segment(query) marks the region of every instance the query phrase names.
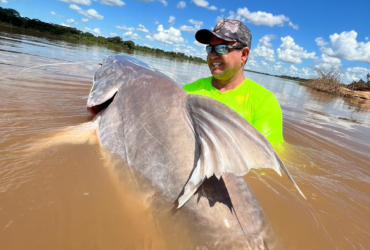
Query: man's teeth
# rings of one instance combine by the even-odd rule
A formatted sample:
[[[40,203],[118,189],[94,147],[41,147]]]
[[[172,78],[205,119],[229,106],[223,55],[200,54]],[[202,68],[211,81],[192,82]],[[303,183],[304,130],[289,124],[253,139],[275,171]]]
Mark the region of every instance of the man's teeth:
[[[221,64],[222,63],[212,63],[213,66],[217,66]]]

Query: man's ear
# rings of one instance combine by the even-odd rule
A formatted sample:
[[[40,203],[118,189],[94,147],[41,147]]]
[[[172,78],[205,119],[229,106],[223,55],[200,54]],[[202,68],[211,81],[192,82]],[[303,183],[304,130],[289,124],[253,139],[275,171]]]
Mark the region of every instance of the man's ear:
[[[249,56],[250,50],[250,48],[248,47],[246,47],[241,50],[242,56],[241,58],[244,64],[246,62]]]

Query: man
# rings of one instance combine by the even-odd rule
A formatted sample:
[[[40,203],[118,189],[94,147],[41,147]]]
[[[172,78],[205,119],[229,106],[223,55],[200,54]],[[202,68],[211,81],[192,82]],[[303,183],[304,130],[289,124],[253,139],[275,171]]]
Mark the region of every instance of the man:
[[[245,78],[243,74],[245,64],[249,56],[251,44],[251,35],[250,31],[244,24],[237,20],[222,19],[215,27],[213,31],[203,29],[198,31],[195,35],[196,40],[203,44],[207,44],[207,62],[212,75],[211,77],[200,79],[183,87],[189,94],[196,94],[210,97],[223,103],[238,113],[243,117],[272,143],[283,142],[282,125],[282,114],[280,106],[274,95],[266,89],[249,79]]]

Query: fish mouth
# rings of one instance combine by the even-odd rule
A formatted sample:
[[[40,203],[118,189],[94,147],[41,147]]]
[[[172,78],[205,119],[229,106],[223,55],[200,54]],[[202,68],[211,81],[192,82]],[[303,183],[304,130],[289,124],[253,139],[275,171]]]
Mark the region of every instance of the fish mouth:
[[[93,115],[94,116],[95,116],[100,113],[107,109],[114,100],[116,96],[118,91],[114,92],[113,96],[107,100],[99,104],[88,104],[87,107],[87,111]]]

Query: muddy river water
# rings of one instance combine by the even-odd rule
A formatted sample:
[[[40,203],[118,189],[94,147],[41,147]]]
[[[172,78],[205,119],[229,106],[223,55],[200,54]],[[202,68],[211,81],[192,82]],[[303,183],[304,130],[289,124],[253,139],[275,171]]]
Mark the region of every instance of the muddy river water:
[[[156,230],[149,211],[136,196],[125,190],[94,142],[53,145],[37,152],[28,150],[39,139],[55,137],[55,141],[64,140],[55,136],[58,130],[90,121],[92,117],[86,111],[87,98],[98,62],[106,56],[118,52],[110,48],[60,41],[52,37],[0,28],[0,243],[1,249],[25,250],[60,249],[161,249],[170,238]],[[335,97],[307,89],[292,81],[253,73],[245,72],[245,76],[259,83],[274,93],[282,106],[284,121],[284,144],[275,149],[308,199],[302,199],[286,176],[280,177],[272,171],[257,170],[247,174],[244,179],[251,187],[264,210],[283,249],[370,249],[370,102]],[[133,56],[168,74],[180,85],[184,84],[209,75],[207,65],[171,60],[153,55],[136,52]]]

